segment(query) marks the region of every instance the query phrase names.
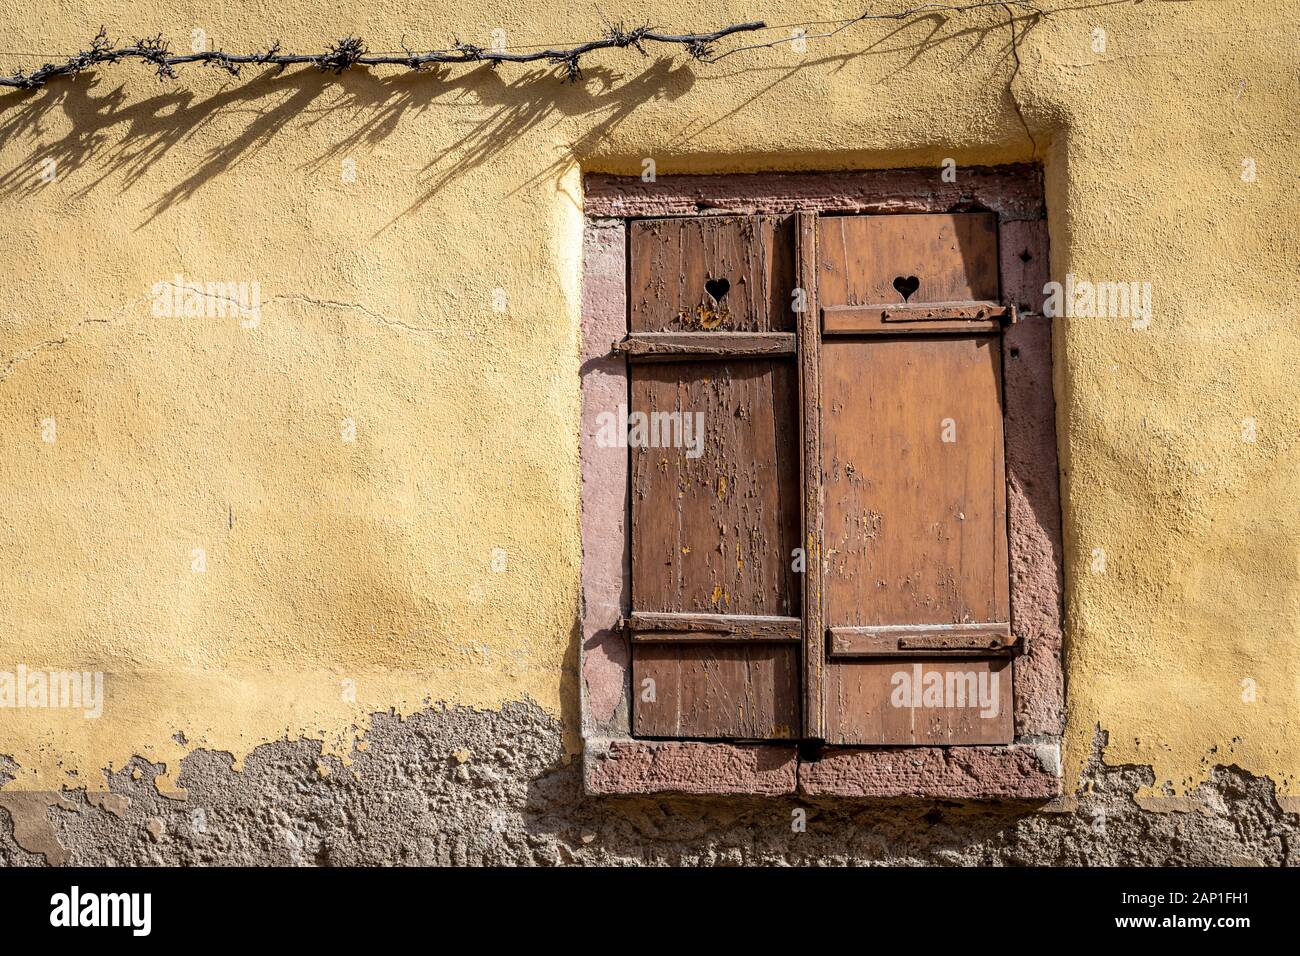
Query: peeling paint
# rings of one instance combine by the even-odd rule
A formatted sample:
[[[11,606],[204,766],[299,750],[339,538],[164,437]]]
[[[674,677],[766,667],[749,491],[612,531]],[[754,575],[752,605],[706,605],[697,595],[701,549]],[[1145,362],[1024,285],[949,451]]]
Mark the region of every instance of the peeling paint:
[[[565,761],[562,726],[534,705],[509,705],[499,711],[431,707],[404,718],[374,713],[366,747],[353,753],[354,774],[317,775],[318,760],[340,769],[339,758],[325,756],[318,741],[281,741],[253,747],[243,771],[232,770],[230,755],[199,749],[184,758],[177,775],[191,798],[182,803],[161,798],[153,782],[159,766],[137,759],[105,780],[126,808],[119,816],[81,790],[66,792],[52,811],[41,794],[25,794],[41,832],[25,825],[20,839],[11,839],[6,813],[0,809],[0,865],[39,865],[47,860],[78,865],[274,865],[512,864],[835,865],[870,863],[962,865],[1300,865],[1300,815],[1282,806],[1271,783],[1234,767],[1215,767],[1192,795],[1194,810],[1169,812],[1144,810],[1135,794],[1153,779],[1149,767],[1109,767],[1099,760],[1098,739],[1083,774],[1084,791],[1051,804],[917,799],[840,800],[788,795],[789,780],[774,779],[767,795],[750,797],[680,796],[597,797],[584,793],[579,764]],[[807,811],[807,831],[791,832],[793,808]],[[781,767],[757,764],[750,770],[764,778],[781,778]]]
[[[12,825],[11,834],[14,841],[21,847],[31,853],[40,854],[50,865],[61,865],[69,859],[66,849],[59,841],[50,817],[51,810],[75,811],[78,807],[63,794],[37,791],[8,791],[0,794],[0,806],[8,812]]]

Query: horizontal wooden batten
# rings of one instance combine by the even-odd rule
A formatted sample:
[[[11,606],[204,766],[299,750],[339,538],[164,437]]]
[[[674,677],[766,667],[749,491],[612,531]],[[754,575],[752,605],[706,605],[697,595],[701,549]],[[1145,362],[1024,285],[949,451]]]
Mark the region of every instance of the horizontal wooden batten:
[[[743,615],[679,612],[634,612],[623,620],[623,626],[630,632],[634,643],[659,642],[706,642],[727,641],[770,642],[797,641],[801,640],[801,619],[797,617],[770,615]]]
[[[828,629],[831,657],[948,656],[1005,656],[1020,652],[1020,641],[1012,633],[1009,623],[858,626],[841,626]]]
[[[986,320],[995,319],[1015,321],[1015,306],[1006,306],[990,301],[973,302],[905,303],[900,306],[892,304],[882,307],[880,313],[882,321],[893,322],[952,320]]]
[[[796,338],[794,333],[770,332],[752,333],[730,332],[640,332],[630,334],[612,346],[614,352],[624,354],[630,359],[644,361],[670,361],[709,357],[795,356]]]
[[[894,334],[907,329],[929,333],[998,331],[1006,324],[1015,323],[1016,308],[989,301],[949,302],[827,306],[822,309],[824,334]]]

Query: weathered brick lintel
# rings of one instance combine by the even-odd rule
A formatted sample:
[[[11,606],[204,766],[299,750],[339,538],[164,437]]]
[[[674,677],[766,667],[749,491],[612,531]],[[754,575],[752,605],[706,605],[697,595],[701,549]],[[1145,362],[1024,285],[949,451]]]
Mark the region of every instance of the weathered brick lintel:
[[[882,749],[831,749],[814,761],[800,761],[795,747],[759,744],[729,744],[681,741],[587,740],[583,771],[588,792],[595,795],[638,795],[651,794],[780,796],[798,793],[818,797],[897,798],[902,797],[977,800],[1046,800],[1060,795],[1059,750],[1055,744],[996,747],[917,747]]]
[[[786,214],[797,210],[892,213],[907,212],[927,213],[982,209],[994,210],[1002,221],[1037,220],[1046,218],[1040,168],[1031,164],[961,168],[954,183],[943,182],[940,168],[779,173],[688,175],[660,175],[654,182],[596,173],[586,175],[584,185],[586,215],[598,217],[642,217],[746,213]]]

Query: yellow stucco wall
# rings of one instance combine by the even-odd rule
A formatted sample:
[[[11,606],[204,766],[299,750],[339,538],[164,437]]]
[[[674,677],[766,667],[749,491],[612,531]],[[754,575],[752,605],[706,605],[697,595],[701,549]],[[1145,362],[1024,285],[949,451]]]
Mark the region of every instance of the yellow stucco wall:
[[[860,25],[799,54],[779,47],[704,65],[659,50],[597,54],[576,86],[524,67],[450,71],[443,77],[354,72],[334,83],[307,69],[234,79],[193,66],[166,84],[138,67],[109,67],[36,93],[0,95],[0,197],[7,247],[0,352],[0,666],[105,671],[104,716],[0,708],[0,750],[20,765],[15,788],[103,787],[103,773],[137,754],[170,765],[198,745],[243,755],[262,741],[307,736],[343,752],[374,710],[412,711],[430,700],[489,708],[528,696],[576,730],[578,289],[582,169],[637,173],[648,156],[662,172],[994,163],[1037,158],[1046,164],[1054,276],[1152,282],[1155,314],[1145,330],[1113,318],[1058,322],[1057,381],[1067,547],[1067,789],[1084,765],[1097,725],[1110,733],[1107,761],[1148,764],[1180,790],[1221,762],[1274,778],[1283,794],[1300,793],[1300,404],[1297,300],[1297,6],[1292,2],[1081,5],[1043,0],[1049,14],[1023,37],[1012,97],[1004,10]],[[227,49],[319,47],[324,39],[360,32],[374,49],[425,48],[506,29],[512,44],[590,38],[600,27],[592,8],[528,2],[402,6],[172,2],[20,4],[4,0],[5,50],[59,52],[81,47],[103,21],[117,38],[162,31],[184,48],[197,27]],[[150,288],[179,274],[188,282],[260,282],[261,318],[154,316]],[[759,17],[781,24],[856,14],[858,3],[699,6],[657,1],[635,11],[667,29],[708,28]],[[40,65],[5,53],[2,66]]]

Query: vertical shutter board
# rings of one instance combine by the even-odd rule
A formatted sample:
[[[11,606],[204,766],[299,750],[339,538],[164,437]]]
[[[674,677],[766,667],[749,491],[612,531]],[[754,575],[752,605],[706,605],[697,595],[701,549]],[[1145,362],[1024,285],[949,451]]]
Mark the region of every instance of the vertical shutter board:
[[[818,249],[818,289],[820,306],[999,300],[997,228],[996,216],[992,212],[920,215],[823,217],[819,222]],[[894,284],[899,279],[905,291],[914,277],[916,287],[907,297]]]
[[[824,462],[827,500],[825,526],[828,567],[825,606],[828,626],[1006,622],[1009,618],[1005,518],[1005,477],[1002,428],[1000,340],[985,336],[937,338],[909,336],[869,341],[829,341],[823,346]]]
[[[1008,744],[1014,739],[1012,662],[1008,659],[919,659],[893,658],[834,664],[827,669],[827,741],[834,744],[912,745],[975,744]],[[942,698],[920,699],[917,707],[909,694],[936,693],[935,681]]]
[[[800,538],[798,372],[793,356],[744,358],[719,354],[702,359],[630,366],[631,412],[704,413],[704,454],[691,459],[683,447],[631,447],[632,611],[799,616],[802,602],[790,555]],[[693,220],[640,221],[631,224],[631,332],[793,333],[793,230],[789,219],[728,217]],[[799,642],[675,641],[665,634],[663,642],[636,642],[632,647],[633,733],[644,737],[789,739],[798,735],[801,720]],[[710,295],[705,282],[724,279],[726,294],[715,284]],[[654,700],[646,700],[648,680],[654,688]]]
[[[631,450],[633,610],[644,611],[799,615],[799,584],[789,557],[799,538],[798,449],[794,367],[789,361],[763,360],[694,361],[632,368],[632,410],[652,415],[657,412],[704,413],[703,455],[690,459],[685,448],[635,447]]]
[[[709,217],[632,221],[630,228],[630,300],[632,332],[738,331],[745,332],[793,332],[795,327],[789,299],[793,285],[793,223],[789,217]],[[712,293],[705,286],[713,281]]]
[[[899,335],[825,340],[822,345],[823,458],[826,503],[824,612],[827,627],[1008,622],[1009,614],[1000,336],[993,334],[924,335],[923,331],[901,330]],[[826,667],[826,740],[849,745],[1006,744],[1015,737],[1011,661],[937,656],[932,658],[831,660]],[[825,223],[819,237],[819,302],[823,305],[900,301],[894,278],[917,276],[912,302],[998,298],[997,250],[991,217],[870,217]]]
[[[635,696],[633,732],[639,736],[760,739],[788,739],[799,736],[799,654],[797,644],[771,644],[750,646],[650,644],[635,647],[633,661],[633,689]],[[653,681],[655,700],[644,700],[647,679]]]
[[[804,643],[803,650],[804,736],[820,740],[825,735],[824,676],[826,652],[822,605],[824,552],[823,517],[824,506],[821,433],[821,358],[820,313],[817,298],[817,216],[813,213],[799,213],[796,218],[796,281],[804,293],[804,311],[798,314],[798,354],[801,457],[800,464],[802,528],[800,544],[805,553],[804,572],[801,577]]]

